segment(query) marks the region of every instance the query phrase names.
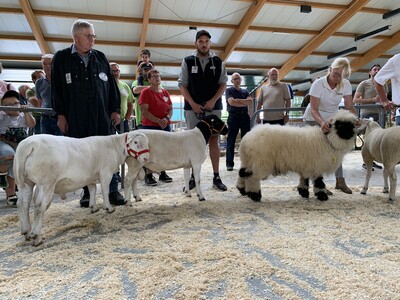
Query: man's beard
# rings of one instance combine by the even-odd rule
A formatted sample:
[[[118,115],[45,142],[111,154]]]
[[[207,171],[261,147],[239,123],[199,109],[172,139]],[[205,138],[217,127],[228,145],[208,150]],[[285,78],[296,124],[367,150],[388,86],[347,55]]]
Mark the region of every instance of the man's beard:
[[[278,80],[276,79],[272,79],[274,80],[270,79],[269,81],[271,85],[274,85],[278,83]]]
[[[203,56],[207,56],[209,54],[209,50],[205,50],[199,49],[197,50],[199,54]]]

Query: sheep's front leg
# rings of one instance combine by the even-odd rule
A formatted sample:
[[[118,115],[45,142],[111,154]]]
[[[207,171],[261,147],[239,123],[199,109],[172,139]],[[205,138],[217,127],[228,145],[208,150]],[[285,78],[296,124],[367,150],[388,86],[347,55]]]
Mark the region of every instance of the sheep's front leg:
[[[239,190],[240,194],[244,196],[247,195],[246,188],[246,179],[247,177],[241,176],[241,172],[239,172],[237,177],[236,184],[236,188]],[[244,174],[245,168],[243,165],[241,165],[240,169]]]
[[[299,180],[299,185],[297,187],[298,193],[304,198],[309,198],[309,178],[304,178],[302,175]]]
[[[91,213],[94,213],[98,211],[99,209],[96,202],[96,184],[89,184],[91,185],[87,185],[90,195],[89,208],[91,209]]]
[[[200,202],[201,201],[205,201],[205,199],[203,195],[202,194],[200,184],[200,178],[201,164],[195,165],[194,163],[193,167],[193,171],[196,187],[195,185],[197,195]],[[188,185],[190,184],[188,183],[187,183]]]
[[[259,202],[261,201],[261,196],[262,198],[261,191],[260,179],[256,178],[253,177],[255,176],[252,176],[246,179],[246,189],[245,191],[248,197],[254,201]]]
[[[372,173],[372,161],[368,162],[364,160],[365,165],[366,163],[367,171],[365,180],[364,185],[360,193],[365,195],[366,194],[369,187],[369,183]],[[387,186],[387,177],[386,180],[385,186]],[[385,178],[384,176],[384,180],[385,182]]]
[[[102,191],[103,199],[103,209],[107,210],[108,213],[113,213],[115,210],[116,209],[112,206],[111,205],[109,201],[109,185],[112,177],[112,173],[110,174],[106,174],[108,175],[102,174],[100,176],[100,182]]]
[[[184,181],[185,183],[184,192],[186,196],[187,197],[191,197],[191,192],[189,188],[190,174],[190,168],[184,168]]]
[[[127,202],[126,206],[127,205],[132,206],[131,197],[132,192],[136,201],[137,202],[141,201],[141,197],[138,192],[137,183],[140,171],[142,168],[142,166],[132,159],[128,159],[127,161],[128,167],[128,172],[125,178],[124,184],[125,188],[125,193],[124,195]]]
[[[32,202],[33,188],[35,186],[31,185],[25,184],[23,188],[20,187],[20,197],[17,202],[19,218],[21,227],[21,234],[24,235],[26,240],[29,240],[29,236],[31,229],[30,217],[29,212],[30,206],[31,200]]]
[[[317,197],[318,200],[325,201],[329,198],[326,191],[325,184],[323,181],[323,177],[321,175],[314,180],[314,193]]]

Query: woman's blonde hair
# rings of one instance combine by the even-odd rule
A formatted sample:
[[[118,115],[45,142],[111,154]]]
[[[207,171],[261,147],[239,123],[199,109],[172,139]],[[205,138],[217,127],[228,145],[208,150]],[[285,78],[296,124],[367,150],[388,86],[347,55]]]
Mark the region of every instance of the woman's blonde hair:
[[[351,68],[350,63],[347,58],[339,57],[334,60],[328,70],[328,78],[332,70],[333,69],[342,68],[341,80],[337,85],[336,87],[338,91],[339,90],[343,87],[343,80],[344,78],[348,78],[351,74]]]

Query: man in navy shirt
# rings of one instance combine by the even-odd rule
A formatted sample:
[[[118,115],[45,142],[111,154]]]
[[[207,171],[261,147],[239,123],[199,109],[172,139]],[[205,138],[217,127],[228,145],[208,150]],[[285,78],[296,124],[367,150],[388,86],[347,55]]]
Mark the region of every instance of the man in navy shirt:
[[[249,107],[252,113],[253,107],[253,100],[247,90],[240,87],[242,79],[239,73],[232,73],[231,80],[233,86],[228,88],[225,93],[227,104],[227,109],[229,113],[228,119],[227,121],[229,130],[227,138],[226,159],[226,166],[228,171],[232,171],[234,166],[234,151],[236,138],[240,129],[241,135],[241,139],[250,129],[250,124]]]

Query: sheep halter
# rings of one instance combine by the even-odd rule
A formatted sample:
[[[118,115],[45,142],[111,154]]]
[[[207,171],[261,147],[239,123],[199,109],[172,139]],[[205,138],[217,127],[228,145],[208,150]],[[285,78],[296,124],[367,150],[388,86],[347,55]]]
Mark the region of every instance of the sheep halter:
[[[225,128],[226,124],[223,125],[219,131],[215,129],[216,128],[210,126],[210,124],[203,120],[200,121],[203,122],[208,126],[208,127],[212,135],[214,132],[219,134],[224,128]]]
[[[130,148],[130,144],[127,141],[127,139],[128,135],[125,135],[125,142],[126,150],[128,155],[131,156],[136,159],[141,155],[149,152],[149,149],[145,149],[141,151],[136,151]]]

